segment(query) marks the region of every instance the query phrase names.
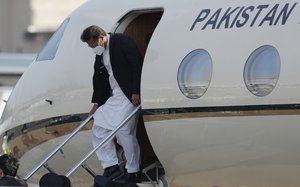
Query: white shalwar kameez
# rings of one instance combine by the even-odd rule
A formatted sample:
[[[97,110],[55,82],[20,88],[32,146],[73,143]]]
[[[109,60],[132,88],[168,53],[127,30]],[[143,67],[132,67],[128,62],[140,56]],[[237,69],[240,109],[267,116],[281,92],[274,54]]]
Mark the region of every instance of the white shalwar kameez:
[[[106,102],[106,103],[99,107],[94,114],[93,136],[92,142],[94,147],[96,146],[105,138],[136,108],[128,99],[124,94],[118,84],[114,77],[111,65],[109,53],[109,38],[108,41],[107,46],[103,54],[103,61],[106,68],[109,74],[109,79],[110,85],[112,89],[112,95]],[[137,115],[135,115],[116,133],[116,137],[119,144],[123,147],[126,159],[126,168],[128,173],[133,173],[139,171],[140,153],[140,149],[136,137],[136,131]],[[103,168],[105,168],[118,164],[118,159],[116,151],[115,142],[112,140],[106,144],[103,148],[99,149],[96,153],[98,158],[101,162]]]

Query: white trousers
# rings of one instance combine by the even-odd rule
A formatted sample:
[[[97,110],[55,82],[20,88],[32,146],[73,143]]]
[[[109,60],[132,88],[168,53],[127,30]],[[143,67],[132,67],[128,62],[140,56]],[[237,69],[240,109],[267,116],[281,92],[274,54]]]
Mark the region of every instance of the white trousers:
[[[132,173],[137,172],[141,169],[139,168],[140,162],[140,150],[138,142],[136,136],[136,131],[137,119],[138,115],[134,115],[116,134],[117,142],[122,146],[125,154],[126,159],[126,163],[125,167],[128,173]],[[116,149],[115,141],[111,140],[103,147],[99,149],[96,153],[98,158],[101,162],[102,167],[105,168],[118,164],[118,159]],[[92,129],[93,133],[92,141],[94,147],[98,145],[103,140],[113,131],[94,124]]]

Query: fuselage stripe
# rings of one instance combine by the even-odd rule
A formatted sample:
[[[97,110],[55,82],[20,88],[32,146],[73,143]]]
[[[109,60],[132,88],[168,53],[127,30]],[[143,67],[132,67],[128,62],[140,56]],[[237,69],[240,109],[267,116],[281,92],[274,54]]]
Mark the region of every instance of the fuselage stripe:
[[[192,118],[215,117],[222,117],[245,116],[259,116],[282,115],[300,115],[300,104],[274,104],[272,105],[254,105],[232,106],[198,107],[167,108],[147,109],[142,110],[144,121],[153,121],[170,120],[184,118]]]

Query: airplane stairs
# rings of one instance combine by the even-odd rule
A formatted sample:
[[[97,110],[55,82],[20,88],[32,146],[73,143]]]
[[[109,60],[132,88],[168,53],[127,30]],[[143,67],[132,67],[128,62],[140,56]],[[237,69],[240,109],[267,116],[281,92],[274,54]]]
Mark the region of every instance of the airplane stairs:
[[[164,177],[164,171],[159,161],[155,162],[142,169],[142,183],[136,184],[140,187],[168,187],[168,183]],[[141,106],[138,106],[133,112],[114,129],[108,136],[88,153],[86,154],[84,158],[80,161],[70,170],[64,175],[68,177],[77,170],[80,166],[85,169],[88,173],[94,177],[96,176],[95,171],[94,173],[86,163],[87,160],[100,148],[113,138],[120,128],[121,128],[140,110]],[[92,119],[93,115],[91,115],[80,124],[63,142],[59,145],[37,166],[23,178],[26,181],[42,167],[42,166],[50,172],[54,172],[48,164],[48,160],[53,157],[54,154],[61,150],[62,147],[68,142]]]

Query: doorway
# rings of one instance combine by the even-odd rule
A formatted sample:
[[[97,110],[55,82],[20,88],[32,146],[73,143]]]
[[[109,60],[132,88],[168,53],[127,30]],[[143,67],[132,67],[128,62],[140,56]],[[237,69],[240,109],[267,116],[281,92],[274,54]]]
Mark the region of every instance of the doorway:
[[[118,21],[113,30],[114,33],[122,33],[127,35],[132,38],[135,42],[141,54],[143,59],[144,59],[148,45],[151,39],[153,33],[161,18],[163,14],[163,8],[156,8],[158,9],[135,10],[131,11],[126,14]],[[158,159],[153,149],[148,137],[143,119],[142,114],[141,114],[138,121],[137,128],[137,138],[140,146],[141,154],[141,168],[145,167],[159,160]]]

